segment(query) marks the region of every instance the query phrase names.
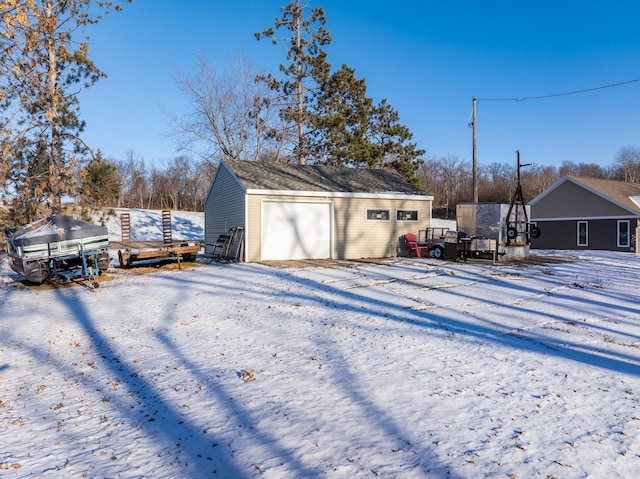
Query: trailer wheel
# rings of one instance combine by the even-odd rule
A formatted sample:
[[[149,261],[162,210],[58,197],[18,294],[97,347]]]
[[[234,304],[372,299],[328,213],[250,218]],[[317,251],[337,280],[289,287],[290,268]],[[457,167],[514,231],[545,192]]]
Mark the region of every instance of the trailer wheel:
[[[124,256],[121,250],[119,250],[118,253],[118,257],[120,265],[123,268],[127,268],[131,266],[131,261],[130,256],[126,250]]]
[[[97,256],[98,264],[98,268],[100,272],[103,272],[108,270],[109,266],[109,258],[108,253],[105,252]]]
[[[507,235],[508,239],[512,240],[515,239],[518,235],[518,230],[514,227],[508,227],[507,230]]]
[[[540,235],[540,228],[536,226],[531,226],[530,230],[530,234],[531,238],[535,239],[539,237]]]
[[[440,246],[434,246],[430,251],[430,257],[434,258],[441,259],[443,258],[443,254],[444,252],[442,247]]]

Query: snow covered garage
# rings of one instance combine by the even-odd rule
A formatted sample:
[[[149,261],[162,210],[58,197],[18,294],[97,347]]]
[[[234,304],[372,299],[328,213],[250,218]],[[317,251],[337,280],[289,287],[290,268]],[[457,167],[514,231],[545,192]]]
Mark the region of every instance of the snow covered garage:
[[[231,228],[242,227],[244,246],[241,259],[249,262],[296,259],[348,259],[389,257],[397,255],[399,237],[408,232],[415,232],[430,226],[432,197],[394,174],[381,170],[305,165],[278,164],[243,161],[226,161],[220,163],[205,203],[205,243],[214,244],[220,236],[228,233]]]

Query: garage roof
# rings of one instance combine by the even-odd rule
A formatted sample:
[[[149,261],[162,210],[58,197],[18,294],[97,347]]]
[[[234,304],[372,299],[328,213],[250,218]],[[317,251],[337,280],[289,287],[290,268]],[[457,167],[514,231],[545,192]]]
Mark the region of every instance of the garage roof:
[[[309,165],[300,165],[228,160],[224,163],[243,185],[248,190],[294,191],[317,192],[372,193],[389,193],[428,196],[425,192],[398,176],[385,170]]]

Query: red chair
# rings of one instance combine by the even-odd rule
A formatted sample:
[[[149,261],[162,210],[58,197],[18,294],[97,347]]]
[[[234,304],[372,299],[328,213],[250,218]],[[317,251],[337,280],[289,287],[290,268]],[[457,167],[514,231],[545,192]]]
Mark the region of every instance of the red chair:
[[[425,257],[429,257],[429,245],[424,243],[420,244],[417,241],[416,235],[411,233],[406,233],[404,237],[406,244],[409,250],[409,254],[415,253],[416,257],[420,258],[424,255]]]

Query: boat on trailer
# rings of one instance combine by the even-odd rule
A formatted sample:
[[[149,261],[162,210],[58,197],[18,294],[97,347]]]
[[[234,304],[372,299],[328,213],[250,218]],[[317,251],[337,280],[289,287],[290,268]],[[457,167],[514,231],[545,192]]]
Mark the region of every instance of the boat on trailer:
[[[16,229],[6,230],[8,253],[11,268],[30,282],[40,284],[49,279],[56,281],[69,281],[76,278],[82,278],[93,281],[93,286],[97,287],[96,277],[109,267],[108,247],[109,249],[108,228],[62,215],[52,215]]]

